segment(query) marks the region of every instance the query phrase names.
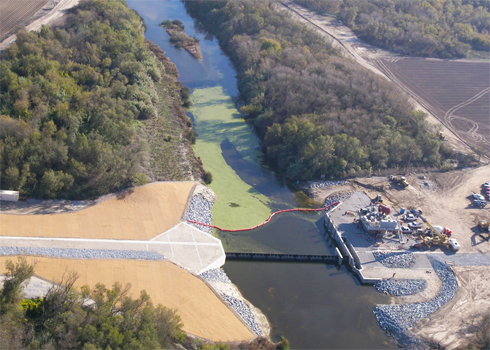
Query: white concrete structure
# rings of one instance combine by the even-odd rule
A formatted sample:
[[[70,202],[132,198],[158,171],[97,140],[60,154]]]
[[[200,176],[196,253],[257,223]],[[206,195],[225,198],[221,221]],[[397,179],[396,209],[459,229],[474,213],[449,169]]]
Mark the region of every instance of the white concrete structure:
[[[5,190],[0,190],[0,200],[3,201],[18,201],[19,195],[19,191]]]

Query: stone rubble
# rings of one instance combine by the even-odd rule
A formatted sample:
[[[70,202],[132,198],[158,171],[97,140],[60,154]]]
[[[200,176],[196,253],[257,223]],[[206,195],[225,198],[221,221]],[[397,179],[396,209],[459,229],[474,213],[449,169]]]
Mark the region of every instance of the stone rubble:
[[[221,298],[225,300],[240,316],[252,330],[255,334],[260,336],[263,335],[261,330],[254,317],[248,305],[243,301],[233,297],[227,295],[221,294]]]
[[[201,277],[205,280],[209,282],[214,282],[231,283],[231,281],[226,274],[224,270],[220,268],[215,268],[217,269],[212,269],[204,272],[199,275]]]
[[[315,189],[327,187],[332,186],[347,184],[349,182],[347,181],[320,181],[318,182],[313,182],[308,185],[308,188],[311,189]]]
[[[193,196],[190,202],[188,211],[185,216],[186,220],[192,220],[203,223],[210,224],[212,223],[212,213],[211,215],[212,202],[210,202],[198,194]],[[220,294],[220,297],[234,309],[237,313],[253,331],[257,335],[263,335],[255,318],[248,305],[243,301],[225,294]],[[215,282],[232,283],[223,269],[220,268],[216,269],[212,269],[199,274],[202,278],[209,282]],[[189,223],[191,225],[204,232],[212,235],[212,228],[210,227]]]
[[[375,287],[378,291],[395,296],[403,296],[416,294],[421,292],[426,289],[427,284],[427,280],[417,279],[383,279],[375,284]]]
[[[378,261],[384,266],[390,268],[411,268],[415,263],[415,257],[413,253],[407,252],[390,252],[374,251],[373,254],[374,258]]]
[[[121,250],[89,249],[56,248],[28,247],[0,247],[0,256],[21,255],[25,254],[32,255],[46,256],[66,258],[77,259],[129,259],[152,260],[162,260],[163,256],[155,252],[143,251]]]
[[[211,225],[212,223],[212,215],[211,210],[212,204],[206,199],[199,195],[194,195],[191,199],[188,210],[185,217],[185,220],[191,220]],[[188,223],[192,226],[208,234],[212,234],[212,228],[210,227],[197,224],[193,223]]]
[[[325,199],[324,206],[326,206],[339,201],[343,201],[348,198],[352,195],[352,192],[347,192],[349,193],[344,193],[330,196]]]
[[[419,346],[414,343],[414,339],[407,330],[419,321],[428,316],[437,310],[443,305],[452,299],[457,289],[457,282],[454,274],[448,265],[428,255],[428,258],[431,263],[434,270],[442,283],[441,288],[436,296],[432,299],[424,302],[415,303],[384,305],[378,305],[375,310],[374,313],[381,328],[386,331],[391,333],[404,348],[411,348]]]

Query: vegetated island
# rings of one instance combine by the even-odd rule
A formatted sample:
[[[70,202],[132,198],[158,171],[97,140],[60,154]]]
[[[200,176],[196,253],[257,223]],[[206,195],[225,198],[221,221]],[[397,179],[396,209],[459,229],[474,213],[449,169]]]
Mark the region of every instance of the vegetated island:
[[[458,1],[454,0],[442,1],[424,1],[420,0],[404,1],[388,0],[384,1],[368,0],[364,1],[338,0],[327,1],[319,0],[293,0],[298,4],[315,11],[322,15],[335,16],[352,29],[354,33],[367,42],[382,48],[410,56],[445,58],[487,57],[490,50],[490,2],[482,0],[476,0]]]
[[[289,180],[302,180],[347,177],[394,168],[421,167],[452,169],[453,165],[447,159],[455,156],[439,140],[436,129],[425,122],[425,113],[415,111],[405,95],[391,84],[344,57],[320,36],[276,9],[273,1],[227,1],[213,2],[201,0],[185,1],[186,9],[203,24],[206,29],[217,37],[221,46],[235,66],[242,105],[241,110],[253,125],[262,141],[263,150],[275,168]]]
[[[170,37],[170,42],[177,48],[183,48],[187,51],[194,57],[198,59],[202,59],[202,56],[199,45],[199,41],[196,37],[191,37],[184,32],[184,24],[179,20],[175,19],[172,21],[166,20],[160,23],[160,27],[161,26],[165,28]]]

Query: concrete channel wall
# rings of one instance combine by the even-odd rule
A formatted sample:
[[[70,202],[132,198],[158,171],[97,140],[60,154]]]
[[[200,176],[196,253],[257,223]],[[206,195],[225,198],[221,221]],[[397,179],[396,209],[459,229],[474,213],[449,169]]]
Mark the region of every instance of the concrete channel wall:
[[[343,261],[347,263],[352,269],[360,279],[362,283],[373,284],[381,280],[381,278],[368,278],[362,275],[362,265],[360,259],[355,250],[353,246],[348,242],[346,238],[342,236],[337,227],[331,218],[328,211],[325,215],[324,225],[330,235],[335,241],[337,245],[336,254],[339,258],[339,264]],[[339,203],[330,213],[338,208],[342,203]]]

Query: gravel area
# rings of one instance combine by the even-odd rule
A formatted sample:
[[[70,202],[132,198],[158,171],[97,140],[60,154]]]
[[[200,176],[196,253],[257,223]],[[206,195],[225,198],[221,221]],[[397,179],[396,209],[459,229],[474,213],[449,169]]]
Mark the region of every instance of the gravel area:
[[[129,259],[152,260],[162,260],[163,256],[155,252],[122,250],[106,250],[84,249],[58,248],[21,247],[0,247],[0,256],[19,255],[25,254],[55,257],[78,259]]]
[[[416,294],[421,292],[426,289],[427,284],[427,280],[417,279],[385,279],[376,283],[375,287],[378,291],[395,296],[403,296]]]
[[[231,283],[231,281],[228,277],[223,269],[219,268],[215,269],[212,269],[204,272],[199,275],[201,277],[205,280],[209,282],[214,282]]]
[[[243,301],[233,297],[227,295],[221,294],[221,298],[227,302],[242,318],[252,330],[256,335],[263,335],[261,330],[254,317],[248,305]]]
[[[420,320],[428,316],[437,310],[443,305],[452,299],[457,289],[457,282],[454,274],[448,265],[430,256],[428,256],[434,270],[441,281],[442,285],[436,297],[428,301],[424,302],[403,304],[379,305],[375,309],[374,313],[381,328],[391,333],[398,341],[402,347],[417,347],[417,345],[411,344],[415,341],[410,335],[407,330]]]
[[[373,253],[374,258],[378,261],[384,266],[390,268],[411,268],[415,263],[415,257],[413,253],[407,252],[387,252],[377,251]]]
[[[486,254],[478,253],[457,253],[452,255],[440,254],[428,254],[433,258],[439,261],[444,262],[451,262],[458,266],[486,266],[490,265],[490,256]]]
[[[186,220],[191,220],[211,225],[212,221],[212,216],[211,209],[212,205],[209,201],[198,195],[194,195],[191,199],[188,210],[185,217]],[[212,232],[212,228],[206,226],[190,223],[189,224],[206,233],[211,234]]]
[[[318,182],[313,182],[308,185],[309,190],[310,189],[314,189],[327,187],[332,186],[347,184],[349,182],[347,181],[320,181]]]

